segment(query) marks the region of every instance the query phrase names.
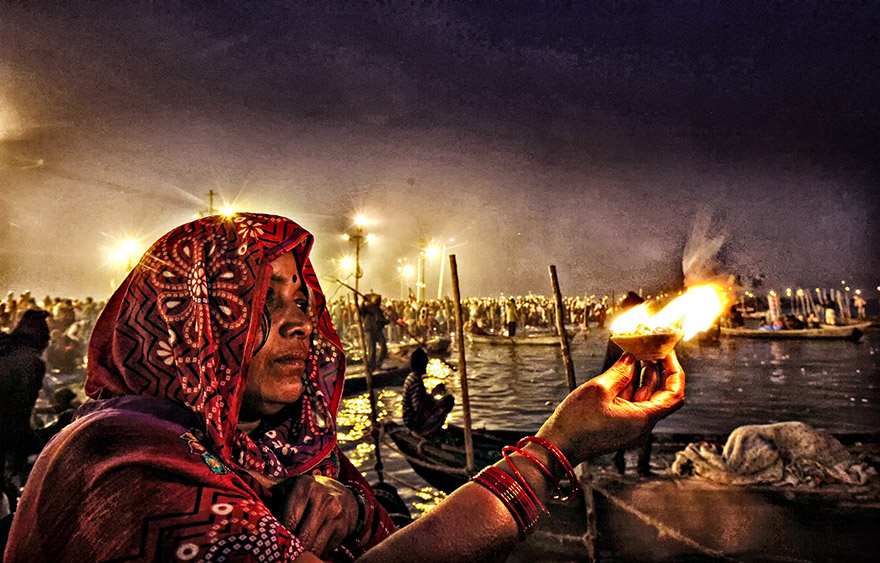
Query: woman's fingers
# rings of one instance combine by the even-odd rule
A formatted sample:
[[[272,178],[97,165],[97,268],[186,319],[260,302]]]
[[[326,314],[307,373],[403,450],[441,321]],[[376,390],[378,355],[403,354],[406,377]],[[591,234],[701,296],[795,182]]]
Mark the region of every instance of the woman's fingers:
[[[645,404],[655,408],[660,414],[665,415],[670,413],[679,408],[683,405],[685,396],[685,374],[673,351],[664,361],[663,375],[661,376],[662,384],[658,389]]]
[[[684,392],[685,378],[684,372],[677,358],[674,349],[663,361],[663,367],[660,384],[657,389],[668,389],[675,392]]]
[[[321,553],[314,549],[315,542],[319,535],[324,519],[325,514],[321,506],[312,499],[307,505],[301,521],[294,531],[307,550],[317,553]]]
[[[634,365],[633,370],[633,376],[629,380],[629,381],[623,389],[617,396],[628,401],[632,400],[639,382],[639,379],[636,375],[637,372]]]
[[[286,504],[284,523],[287,528],[292,530],[298,527],[302,520],[305,511],[309,503],[310,490],[312,484],[309,479],[299,477],[288,497]]]

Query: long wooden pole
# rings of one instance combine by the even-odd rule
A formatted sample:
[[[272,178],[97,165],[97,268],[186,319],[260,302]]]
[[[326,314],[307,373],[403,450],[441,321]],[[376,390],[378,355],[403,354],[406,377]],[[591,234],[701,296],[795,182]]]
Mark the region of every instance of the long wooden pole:
[[[367,353],[364,332],[364,328],[360,311],[359,298],[359,292],[355,289],[354,294],[355,314],[359,330],[359,338],[362,355],[370,407],[371,431],[371,435],[374,441],[376,462],[374,468],[376,472],[380,483],[384,483],[383,464],[381,458],[380,441],[380,433],[377,422],[377,405],[373,387],[372,370]]]
[[[461,298],[456,260],[455,254],[449,256],[450,268],[454,297],[456,329],[459,363],[459,375],[462,399],[462,404],[464,427],[464,433],[466,457],[466,471],[471,475],[475,470],[474,448],[472,435],[469,397],[467,379],[464,336]]]
[[[549,271],[555,300],[556,312],[556,324],[560,339],[569,392],[573,391],[577,385],[575,379],[573,364],[570,351],[567,334],[565,328],[564,317],[565,313],[559,286],[556,269],[555,265],[549,265]]]
[[[581,485],[580,489],[584,500],[585,514],[587,522],[587,530],[582,538],[587,548],[587,560],[591,562],[596,561],[595,545],[598,534],[595,507],[592,486],[592,477],[587,463],[583,462],[577,468],[578,479]],[[560,339],[569,392],[575,391],[576,383],[572,359],[564,324],[564,309],[555,265],[549,265],[549,271],[556,307],[556,324]]]

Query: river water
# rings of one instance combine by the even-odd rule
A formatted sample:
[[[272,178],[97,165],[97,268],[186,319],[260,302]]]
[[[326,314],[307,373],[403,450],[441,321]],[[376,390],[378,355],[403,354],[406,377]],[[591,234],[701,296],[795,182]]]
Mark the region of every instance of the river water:
[[[741,425],[797,420],[835,432],[879,432],[880,424],[880,331],[872,328],[858,341],[772,341],[741,339],[723,339],[715,347],[681,342],[676,350],[687,376],[686,406],[659,423],[654,432],[678,432],[724,434]],[[522,429],[524,435],[533,433],[568,392],[561,350],[557,347],[513,347],[467,344],[466,361],[473,427]],[[344,400],[340,414],[340,441],[344,450],[365,473],[371,482],[376,482],[374,446],[364,432],[369,422],[369,403],[365,395]],[[380,452],[386,471],[385,478],[396,486],[415,517],[432,507],[444,496],[414,474],[404,459],[384,445]],[[609,332],[594,330],[585,337],[578,334],[570,345],[577,383],[581,383],[598,374],[604,357]],[[379,396],[380,416],[400,421],[400,388],[384,388]],[[458,400],[447,422],[463,424],[457,371],[445,377],[446,386]],[[456,350],[447,361],[457,363]]]

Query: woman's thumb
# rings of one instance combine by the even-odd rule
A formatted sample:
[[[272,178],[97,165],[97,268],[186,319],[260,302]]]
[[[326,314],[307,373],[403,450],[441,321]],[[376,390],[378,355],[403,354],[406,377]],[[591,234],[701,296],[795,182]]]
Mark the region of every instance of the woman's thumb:
[[[633,377],[635,372],[635,360],[633,356],[627,353],[622,355],[615,364],[597,378],[598,382],[616,396],[629,384]]]

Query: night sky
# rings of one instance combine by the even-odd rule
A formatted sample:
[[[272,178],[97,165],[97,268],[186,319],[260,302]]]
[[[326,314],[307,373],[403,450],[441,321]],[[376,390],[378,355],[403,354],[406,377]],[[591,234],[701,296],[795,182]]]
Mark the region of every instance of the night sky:
[[[585,294],[641,288],[648,292],[680,283],[691,250],[706,258],[691,275],[738,274],[746,286],[760,273],[767,277],[761,292],[774,287],[839,287],[842,280],[876,298],[880,281],[877,220],[880,167],[880,2],[249,2],[240,0],[208,3],[157,2],[3,2],[0,13],[0,288],[51,295],[106,297],[117,273],[106,257],[118,238],[135,234],[146,244],[206,209],[209,189],[242,210],[278,213],[296,219],[317,236],[314,258],[319,275],[345,277],[336,260],[354,249],[340,237],[357,211],[369,216],[376,240],[362,249],[363,287],[399,297],[398,259],[416,260],[420,239],[454,241],[463,295],[550,294],[547,265],[556,264],[564,294]],[[428,262],[428,295],[436,294],[438,261]]]

